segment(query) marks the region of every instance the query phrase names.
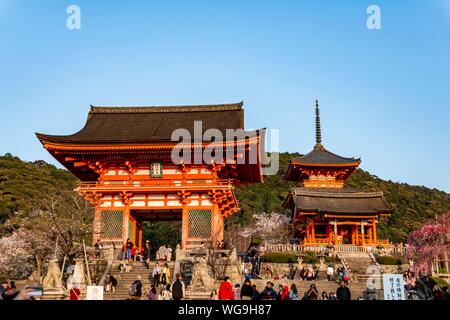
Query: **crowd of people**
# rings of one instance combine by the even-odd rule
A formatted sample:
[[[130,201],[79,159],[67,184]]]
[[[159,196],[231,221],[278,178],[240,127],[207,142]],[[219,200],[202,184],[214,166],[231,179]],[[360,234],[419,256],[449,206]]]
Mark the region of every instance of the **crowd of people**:
[[[241,288],[240,284],[238,284],[233,287],[231,280],[227,275],[219,286],[218,292],[215,290],[211,291],[210,300],[351,300],[351,293],[346,281],[342,280],[339,286],[335,292],[328,292],[324,291],[320,294],[315,284],[311,284],[308,290],[302,293],[298,289],[294,282],[291,286],[280,284],[276,291],[274,283],[270,281],[267,282],[265,287],[260,293],[257,289],[256,285],[252,284],[250,278],[246,278]]]
[[[411,271],[407,271],[403,274],[405,290],[407,299],[413,300],[417,299],[424,300],[450,300],[450,295],[448,291],[448,286],[444,286],[441,288],[432,278],[427,275],[424,275],[417,277],[415,273]]]
[[[122,251],[122,260],[131,261],[139,261],[144,263],[148,267],[149,262],[153,260],[160,261],[171,261],[173,251],[171,247],[167,245],[161,245],[158,250],[153,253],[151,245],[149,240],[146,240],[144,247],[140,251],[129,238],[123,246]]]

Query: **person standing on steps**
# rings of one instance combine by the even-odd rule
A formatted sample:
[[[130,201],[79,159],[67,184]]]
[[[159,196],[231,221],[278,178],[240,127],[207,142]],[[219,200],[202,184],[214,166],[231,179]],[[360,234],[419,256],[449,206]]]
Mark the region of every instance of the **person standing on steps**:
[[[223,282],[220,284],[219,289],[219,300],[233,300],[234,298],[234,294],[230,278],[231,277],[225,276]]]
[[[170,283],[170,269],[167,263],[165,263],[161,271],[160,281],[164,286]]]
[[[250,279],[247,279],[245,280],[240,292],[240,296],[241,300],[252,300],[253,294],[254,294]]]
[[[131,258],[131,253],[132,249],[134,246],[134,244],[129,240],[131,239],[127,239],[125,246],[125,259],[129,261]]]
[[[152,277],[153,285],[156,287],[158,287],[160,282],[161,270],[161,269],[158,262],[156,262],[152,272]]]
[[[149,268],[149,266],[151,259],[151,248],[150,241],[148,240],[146,240],[144,251],[144,262],[146,267]]]
[[[178,272],[176,275],[176,280],[173,282],[171,287],[170,290],[172,293],[172,299],[175,300],[181,300],[185,298],[185,286],[184,282],[180,280],[181,276]]]
[[[129,295],[130,295],[132,300],[140,300],[142,295],[142,280],[140,275],[138,275],[136,280],[134,281],[132,285],[129,289]]]
[[[336,290],[336,294],[337,300],[351,300],[351,294],[350,290],[347,285],[346,281],[343,281],[343,279],[340,283],[340,287]]]

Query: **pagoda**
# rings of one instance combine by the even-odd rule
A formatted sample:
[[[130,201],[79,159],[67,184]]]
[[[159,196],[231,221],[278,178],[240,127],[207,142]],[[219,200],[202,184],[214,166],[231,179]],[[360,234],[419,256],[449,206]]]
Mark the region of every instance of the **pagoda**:
[[[238,202],[233,191],[236,185],[263,181],[260,154],[263,150],[264,129],[245,132],[243,102],[230,104],[183,106],[129,107],[91,107],[85,126],[76,134],[59,136],[36,133],[38,138],[46,150],[81,181],[75,190],[95,206],[93,241],[111,242],[123,244],[128,238],[142,248],[143,221],[182,221],[181,234],[181,248],[186,249],[197,246],[206,241],[217,242],[223,240],[224,218],[239,212]],[[224,136],[231,130],[245,133],[232,138],[211,141],[208,128]],[[189,142],[174,141],[173,132],[178,129],[189,135],[200,137]],[[196,161],[198,156],[209,150],[216,160],[206,161]],[[190,154],[188,160],[173,161],[173,153]]]
[[[312,151],[300,157],[291,159],[284,178],[289,181],[297,182],[297,187],[292,187],[282,207],[292,210],[292,224],[294,228],[294,237],[300,240],[303,245],[345,244],[360,245],[376,245],[390,243],[386,240],[378,240],[377,235],[377,223],[381,217],[390,215],[393,211],[386,202],[382,192],[365,192],[344,188],[345,182],[360,164],[360,159],[343,157],[329,151],[322,145],[319,107],[318,100],[316,100],[316,143]]]

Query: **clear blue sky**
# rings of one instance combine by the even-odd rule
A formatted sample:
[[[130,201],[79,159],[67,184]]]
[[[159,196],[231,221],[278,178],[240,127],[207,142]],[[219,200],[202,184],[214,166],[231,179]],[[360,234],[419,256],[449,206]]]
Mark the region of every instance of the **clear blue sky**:
[[[246,128],[280,128],[280,151],[308,152],[314,145],[314,99],[319,98],[322,116],[323,142],[326,148],[340,155],[362,157],[362,168],[382,178],[439,188],[450,193],[450,128],[450,1],[441,0],[421,1],[249,1],[108,1],[0,0],[0,154],[9,152],[26,160],[42,159],[56,164],[34,136],[35,131],[51,134],[72,134],[83,127],[90,105],[161,105],[222,103],[244,101]],[[67,8],[71,3],[81,7],[81,30],[66,29]],[[366,29],[367,8],[372,3],[381,7],[381,30]]]

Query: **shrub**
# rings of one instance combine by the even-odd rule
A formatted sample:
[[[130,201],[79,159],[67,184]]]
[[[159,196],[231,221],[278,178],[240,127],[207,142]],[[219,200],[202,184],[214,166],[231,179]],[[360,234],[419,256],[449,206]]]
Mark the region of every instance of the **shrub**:
[[[272,252],[273,253],[268,253],[261,257],[262,261],[262,262],[279,263],[295,263],[297,260],[296,256],[294,253],[290,253]]]
[[[377,262],[380,264],[385,265],[401,265],[403,264],[403,260],[401,257],[391,256],[384,256],[376,255],[375,257]]]
[[[310,264],[314,264],[319,262],[319,258],[317,257],[316,253],[311,251],[307,251],[303,259],[303,263]]]
[[[449,286],[449,284],[443,279],[439,277],[432,277],[432,278],[436,283],[440,287],[442,288],[446,286]]]

